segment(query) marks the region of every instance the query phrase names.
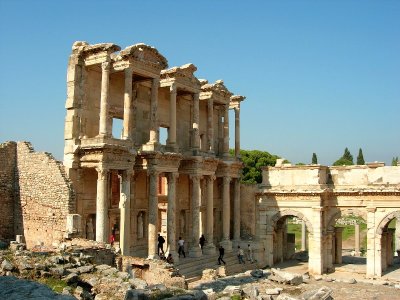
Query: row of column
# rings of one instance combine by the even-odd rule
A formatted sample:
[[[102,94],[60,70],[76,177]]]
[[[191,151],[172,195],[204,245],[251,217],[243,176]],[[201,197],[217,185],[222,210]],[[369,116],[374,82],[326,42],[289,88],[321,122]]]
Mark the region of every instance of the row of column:
[[[108,61],[102,63],[101,95],[100,104],[100,113],[99,136],[111,136],[111,119],[109,116],[109,87],[110,69],[111,63]],[[134,116],[135,105],[133,103],[132,76],[133,72],[132,67],[125,68],[124,102],[123,125],[123,139],[129,140],[133,140]],[[152,78],[150,113],[150,136],[148,144],[152,145],[159,142],[159,133],[157,112],[158,108],[158,98],[159,78]],[[176,149],[176,103],[177,91],[176,84],[173,83],[170,87],[170,126],[168,136],[168,144],[174,149]],[[199,93],[193,93],[193,118],[192,122],[193,140],[193,149],[198,150],[200,146],[199,121]],[[214,140],[213,117],[214,111],[213,100],[209,99],[207,105],[207,124],[208,128],[207,133],[207,146],[209,152],[214,152]],[[226,104],[223,110],[223,147],[222,151],[224,156],[229,156],[229,104]],[[240,149],[240,106],[234,108],[235,112],[235,156],[238,157]],[[221,116],[218,120],[222,120]]]
[[[96,241],[103,242],[108,242],[108,210],[109,170],[102,168],[98,168],[97,192],[96,205]],[[124,170],[121,177],[120,216],[120,245],[122,254],[129,254],[130,226],[130,215],[131,205],[130,201],[133,191],[131,191],[131,177],[133,172],[129,170]],[[153,259],[157,253],[158,209],[158,180],[159,172],[155,170],[149,170],[149,177],[148,240],[148,256]],[[198,245],[198,239],[201,233],[200,227],[201,189],[200,182],[202,175],[191,175],[192,184],[191,207],[192,228],[190,256],[197,257],[202,254]],[[177,173],[167,173],[168,186],[167,235],[169,250],[173,255],[177,256],[176,249],[176,221],[177,217],[176,210],[176,183]],[[206,234],[208,243],[205,248],[205,252],[210,254],[215,252],[214,237],[214,231],[213,227],[214,221],[213,211],[214,203],[214,181],[216,177],[212,175],[205,178],[206,182]],[[222,226],[222,239],[221,243],[227,251],[232,250],[232,244],[230,240],[230,187],[231,177],[223,177],[223,184],[222,199],[223,209]],[[234,226],[233,230],[235,241],[240,239],[240,181],[236,178],[234,188]]]

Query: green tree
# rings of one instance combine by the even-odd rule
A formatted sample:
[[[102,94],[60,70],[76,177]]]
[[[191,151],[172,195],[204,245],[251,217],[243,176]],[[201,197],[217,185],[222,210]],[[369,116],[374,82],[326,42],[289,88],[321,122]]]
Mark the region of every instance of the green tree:
[[[392,162],[391,166],[392,165],[393,166],[397,166],[399,160],[398,155],[397,157],[393,157]]]
[[[254,150],[240,150],[240,153],[243,164],[244,164],[241,182],[245,183],[249,183],[253,184],[262,182],[262,172],[261,168],[264,166],[273,166],[276,164],[276,160],[281,157],[274,155],[264,151]]]
[[[354,165],[353,161],[353,157],[347,147],[346,146],[343,156],[333,163],[333,166],[350,165]]]
[[[312,156],[312,164],[318,164],[317,156],[316,153],[313,153]]]
[[[365,161],[363,155],[362,150],[360,147],[359,152],[357,158],[357,165],[365,165]]]

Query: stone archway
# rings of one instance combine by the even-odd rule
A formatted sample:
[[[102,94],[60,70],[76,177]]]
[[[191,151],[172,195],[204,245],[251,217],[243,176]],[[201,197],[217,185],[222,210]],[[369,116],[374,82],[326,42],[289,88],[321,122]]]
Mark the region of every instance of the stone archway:
[[[393,265],[394,259],[394,252],[393,245],[394,235],[395,229],[388,228],[389,223],[395,218],[398,220],[400,217],[400,211],[392,211],[384,216],[381,220],[376,227],[375,236],[375,254],[374,256],[375,274],[382,277],[382,273],[387,270],[388,267]]]
[[[270,228],[271,232],[273,249],[272,252],[272,256],[270,260],[273,264],[282,262],[291,258],[294,253],[295,255],[295,235],[287,232],[286,223],[281,221],[286,218],[291,216],[295,217],[300,220],[304,221],[305,225],[309,232],[312,236],[313,228],[312,223],[305,216],[302,212],[296,210],[290,209],[280,211],[276,212],[270,219]],[[305,232],[302,234],[306,234],[306,230]]]
[[[342,264],[343,254],[342,255],[343,243],[342,237],[343,227],[335,227],[337,221],[341,218],[347,216],[353,216],[361,218],[366,224],[367,220],[367,211],[357,208],[343,208],[337,207],[336,210],[331,211],[330,215],[327,216],[326,230],[325,239],[326,239],[325,243],[330,245],[329,249],[326,253],[326,262],[327,270],[332,270],[335,264]],[[360,230],[360,224],[358,223],[354,225],[354,244],[350,246],[354,246],[354,251],[351,252],[351,255],[358,256],[354,258],[349,255],[345,257],[347,262],[351,261],[358,264],[366,264],[366,259],[361,257],[356,258],[361,255]]]

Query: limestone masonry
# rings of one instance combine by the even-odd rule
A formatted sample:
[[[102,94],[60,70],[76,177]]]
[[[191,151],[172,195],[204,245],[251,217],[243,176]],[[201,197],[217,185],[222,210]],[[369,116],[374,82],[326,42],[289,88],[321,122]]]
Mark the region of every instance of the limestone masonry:
[[[136,44],[123,49],[112,43],[90,45],[85,42],[75,42],[68,63],[64,158],[63,165],[48,154],[34,152],[30,144],[23,142],[7,142],[0,145],[0,241],[10,242],[19,234],[25,238],[28,247],[57,244],[65,238],[80,237],[108,244],[112,235],[123,255],[153,259],[158,257],[157,237],[159,232],[165,239],[164,250],[179,262],[177,242],[181,236],[185,241],[185,249],[190,258],[216,254],[216,248],[222,244],[228,254],[239,245],[244,248],[250,243],[258,266],[272,265],[291,257],[295,252],[294,235],[287,233],[287,217],[295,217],[303,224],[302,250],[309,250],[309,271],[315,275],[333,270],[335,264],[342,262],[341,229],[335,226],[337,220],[346,215],[361,217],[367,224],[367,276],[379,276],[393,261],[393,230],[388,226],[391,220],[400,218],[400,166],[387,167],[379,163],[346,167],[328,167],[319,165],[291,166],[278,161],[275,167],[264,167],[262,185],[242,185],[240,181],[243,166],[240,156],[240,106],[246,97],[233,94],[221,79],[213,83],[195,76],[196,66],[192,64],[169,68],[167,60],[157,49],[144,44]],[[198,246],[200,234],[205,234],[206,242],[203,251]],[[229,138],[235,141],[233,155],[229,153]],[[229,121],[229,110],[233,110],[236,119]],[[230,122],[234,127],[234,137],[229,136]],[[354,251],[361,252],[359,239]]]

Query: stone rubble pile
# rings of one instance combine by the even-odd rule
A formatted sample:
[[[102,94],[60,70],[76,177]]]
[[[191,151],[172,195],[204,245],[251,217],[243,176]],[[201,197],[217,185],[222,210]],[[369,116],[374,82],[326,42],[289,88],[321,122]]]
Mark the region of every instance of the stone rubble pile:
[[[95,300],[122,299],[126,300],[135,299],[165,299],[182,300],[186,299],[201,300],[230,299],[234,297],[242,299],[257,300],[327,300],[332,299],[333,289],[327,285],[336,284],[353,285],[361,281],[352,278],[339,279],[328,276],[311,276],[307,274],[295,274],[277,269],[256,269],[232,276],[222,276],[218,270],[209,269],[204,270],[202,280],[192,283],[189,290],[185,280],[173,266],[161,260],[150,260],[133,257],[122,257],[112,252],[112,249],[93,244],[88,244],[83,247],[81,243],[74,243],[59,245],[62,251],[44,252],[21,250],[0,250],[0,299],[70,299]],[[29,280],[44,282],[51,279],[61,285],[62,294],[55,293],[49,287]],[[109,255],[114,255],[114,264],[100,263],[109,260]],[[400,287],[393,284],[392,290]],[[89,255],[84,253],[92,253],[96,255]],[[389,283],[382,282],[381,285]]]

